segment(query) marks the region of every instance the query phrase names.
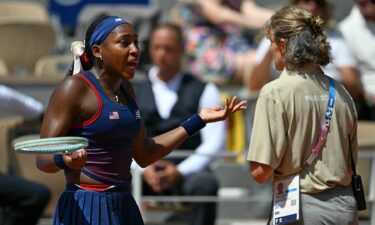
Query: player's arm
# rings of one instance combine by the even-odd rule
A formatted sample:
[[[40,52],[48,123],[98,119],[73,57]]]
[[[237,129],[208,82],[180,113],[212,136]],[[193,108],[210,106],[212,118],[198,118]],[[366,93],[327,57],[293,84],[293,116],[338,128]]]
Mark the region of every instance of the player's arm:
[[[56,137],[65,136],[73,123],[77,121],[81,113],[81,103],[87,89],[88,88],[84,88],[84,84],[81,78],[77,77],[70,77],[64,80],[53,92],[46,110],[41,129],[41,138]],[[59,171],[60,169],[55,163],[53,154],[37,154],[36,161],[37,167],[42,171],[51,173]]]
[[[155,137],[147,138],[146,129],[142,123],[141,129],[134,143],[133,148],[133,157],[140,167],[145,167],[153,163],[167,155],[172,151],[178,147],[189,135],[186,129],[180,126],[170,131],[164,133]],[[246,101],[242,101],[236,104],[236,97],[227,102],[223,110],[219,107],[208,108],[202,109],[198,114],[205,123],[214,122],[218,121],[223,120],[236,111],[241,109],[245,109]]]

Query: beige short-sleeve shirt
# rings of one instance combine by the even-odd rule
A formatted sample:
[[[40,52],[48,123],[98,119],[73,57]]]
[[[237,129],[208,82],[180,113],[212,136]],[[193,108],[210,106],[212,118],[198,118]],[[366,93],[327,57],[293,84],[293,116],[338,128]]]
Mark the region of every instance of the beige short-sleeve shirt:
[[[349,143],[348,134],[351,139],[353,155],[357,160],[357,116],[354,104],[352,99],[346,90],[340,83],[335,81],[336,96],[331,125],[326,144],[315,161],[309,167],[302,170],[304,164],[316,142],[321,131],[321,127],[324,121],[329,93],[329,78],[322,73],[316,74],[297,74],[284,70],[279,78],[269,83],[262,88],[257,102],[248,156],[248,160],[268,165],[274,169],[274,179],[279,179],[300,172],[300,179],[301,192],[310,193],[315,193],[338,186],[349,186],[351,179],[351,169],[349,153]]]

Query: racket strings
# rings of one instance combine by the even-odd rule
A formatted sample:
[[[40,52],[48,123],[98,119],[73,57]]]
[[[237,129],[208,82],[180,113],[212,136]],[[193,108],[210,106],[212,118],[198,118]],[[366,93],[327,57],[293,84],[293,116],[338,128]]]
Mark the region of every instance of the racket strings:
[[[76,144],[65,144],[61,143],[63,144],[49,144],[36,146],[28,147],[23,147],[22,150],[29,151],[42,150],[46,150],[58,148],[76,148]]]
[[[58,137],[56,138],[51,138],[37,139],[20,142],[14,144],[14,147],[17,152],[26,153],[53,153],[62,152],[66,153],[77,150],[85,148],[88,146],[88,140],[84,138],[80,137]]]

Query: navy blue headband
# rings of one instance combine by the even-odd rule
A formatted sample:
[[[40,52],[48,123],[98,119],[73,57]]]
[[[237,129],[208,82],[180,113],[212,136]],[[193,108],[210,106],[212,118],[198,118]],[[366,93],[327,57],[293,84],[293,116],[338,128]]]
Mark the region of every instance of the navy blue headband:
[[[89,45],[89,49],[91,50],[93,45],[96,44],[101,44],[105,39],[112,31],[114,29],[118,26],[122,24],[129,24],[128,22],[121,18],[116,16],[110,16],[104,20],[96,27],[94,32],[93,33],[90,38]]]

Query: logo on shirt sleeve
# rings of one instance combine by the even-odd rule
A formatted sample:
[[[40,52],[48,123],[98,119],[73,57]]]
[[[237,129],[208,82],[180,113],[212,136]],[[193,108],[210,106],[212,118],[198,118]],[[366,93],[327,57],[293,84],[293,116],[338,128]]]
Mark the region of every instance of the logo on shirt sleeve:
[[[141,118],[140,111],[141,110],[135,110],[135,119],[140,119]]]
[[[119,117],[119,113],[116,111],[113,112],[109,115],[109,119],[112,120],[116,120],[121,119]]]

